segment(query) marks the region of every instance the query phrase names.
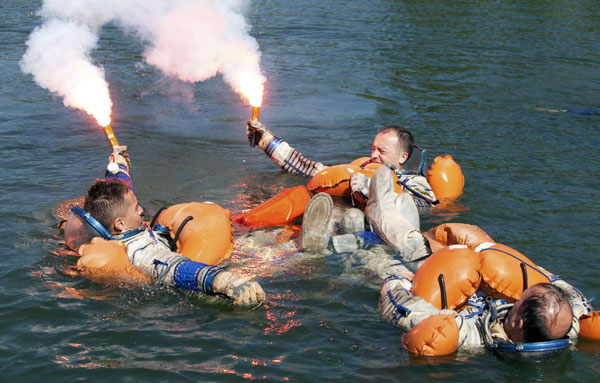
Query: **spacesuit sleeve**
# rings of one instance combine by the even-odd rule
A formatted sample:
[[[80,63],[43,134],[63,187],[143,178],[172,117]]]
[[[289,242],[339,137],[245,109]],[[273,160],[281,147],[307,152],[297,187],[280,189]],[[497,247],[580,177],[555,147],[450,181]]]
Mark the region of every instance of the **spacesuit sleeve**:
[[[382,316],[396,326],[404,331],[408,331],[423,320],[431,316],[439,314],[453,314],[454,310],[440,310],[421,297],[413,296],[410,291],[412,288],[412,283],[402,276],[390,276],[384,280],[381,286],[379,304],[379,310]]]
[[[406,332],[411,330],[415,326],[425,319],[438,314],[453,314],[459,329],[458,349],[463,350],[474,350],[482,347],[484,345],[480,329],[481,323],[477,312],[459,313],[453,310],[444,309],[440,310],[421,297],[413,296],[410,292],[412,285],[406,278],[398,276],[392,276],[385,279],[381,287],[379,303],[379,310],[382,316],[396,326]]]
[[[125,182],[130,188],[133,192],[133,187],[131,178],[130,173],[130,158],[125,146],[119,146],[114,149],[109,158],[105,174],[105,178],[110,179],[119,179]]]
[[[399,177],[403,190],[408,191],[413,199],[418,210],[421,214],[428,211],[433,207],[436,202],[436,197],[426,178],[422,176],[419,175],[415,176],[403,176]]]
[[[136,267],[159,282],[174,286],[186,290],[198,291],[208,294],[213,294],[213,282],[216,275],[223,271],[222,267],[208,265],[200,262],[195,262],[172,251],[160,240],[154,237],[150,231],[148,229],[138,237],[126,243],[127,251],[130,262]]]
[[[284,140],[275,136],[271,133],[264,133],[258,144],[269,158],[285,171],[289,173],[312,177],[322,170],[326,168],[326,166],[320,162],[313,161],[306,158],[298,151],[292,147]]]

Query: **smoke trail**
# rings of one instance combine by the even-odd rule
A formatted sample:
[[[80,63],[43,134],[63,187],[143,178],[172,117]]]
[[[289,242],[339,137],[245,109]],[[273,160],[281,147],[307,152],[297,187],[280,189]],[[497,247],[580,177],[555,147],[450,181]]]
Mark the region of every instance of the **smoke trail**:
[[[145,61],[157,67],[166,75],[188,82],[203,81],[220,73],[234,90],[254,104],[260,105],[265,79],[260,70],[260,55],[256,40],[249,35],[249,27],[242,14],[249,4],[247,0],[126,0],[45,0],[39,13],[44,23],[32,32],[27,43],[28,48],[20,63],[23,72],[32,74],[36,83],[62,97],[66,106],[82,109],[95,116],[101,124],[105,124],[110,115],[111,102],[103,69],[93,64],[90,56],[97,43],[100,27],[110,21],[114,21],[137,36],[147,44],[144,54]]]
[[[89,55],[97,42],[97,33],[89,26],[66,21],[52,19],[35,29],[31,34],[27,43],[28,48],[20,63],[23,72],[33,74],[35,82],[41,86],[62,97],[65,106],[81,109],[94,116],[102,126],[110,123],[110,112],[112,104],[105,79],[103,69],[93,65]]]
[[[226,81],[233,87],[235,91],[250,98],[253,90],[260,91],[260,97],[265,79],[260,71],[259,64],[260,57],[256,40],[248,35],[249,28],[241,14],[230,7],[240,2],[222,2],[218,7],[207,1],[190,1],[173,9],[165,15],[155,27],[151,44],[145,53],[146,62],[160,68],[165,74],[190,82],[202,81],[221,73]],[[260,104],[260,100],[251,102]]]

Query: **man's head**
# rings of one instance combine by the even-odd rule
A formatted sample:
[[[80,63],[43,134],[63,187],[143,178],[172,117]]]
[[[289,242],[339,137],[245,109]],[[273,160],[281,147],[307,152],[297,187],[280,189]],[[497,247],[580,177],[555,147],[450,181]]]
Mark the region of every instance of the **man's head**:
[[[371,157],[372,161],[378,163],[395,165],[398,169],[402,169],[403,164],[408,160],[412,153],[414,145],[414,141],[411,133],[403,127],[399,126],[387,126],[378,133],[373,141]]]
[[[85,198],[84,206],[84,210],[88,212],[112,234],[118,234],[139,228],[143,223],[143,210],[134,194],[126,183],[118,179],[99,179],[90,187]]]
[[[504,328],[510,339],[514,342],[537,342],[555,340],[564,337],[571,327],[573,314],[568,294],[554,285],[546,283],[542,283],[532,286],[524,291],[521,298],[513,306],[504,321]]]

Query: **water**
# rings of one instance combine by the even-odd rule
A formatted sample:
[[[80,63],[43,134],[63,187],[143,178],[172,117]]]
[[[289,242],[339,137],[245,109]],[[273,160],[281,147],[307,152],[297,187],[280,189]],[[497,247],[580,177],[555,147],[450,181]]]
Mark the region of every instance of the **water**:
[[[448,219],[479,225],[498,241],[511,245],[581,289],[589,297],[600,295],[600,283],[597,279],[600,174],[597,165],[600,117],[545,112],[537,108],[563,109],[600,106],[600,10],[593,1],[551,1],[426,2],[418,1],[289,2],[254,1],[248,17],[261,48],[263,69],[269,80],[261,120],[310,158],[335,165],[369,153],[372,137],[385,124],[404,124],[431,156],[449,153],[462,165],[467,184],[457,213],[440,212],[422,220],[423,230]],[[94,284],[74,273],[75,256],[65,254],[54,211],[64,201],[82,196],[93,179],[102,175],[109,149],[101,130],[83,113],[70,109],[19,71],[18,61],[25,51],[27,35],[41,22],[35,14],[41,3],[4,0],[1,9],[0,77],[3,89],[0,99],[2,193],[0,199],[2,269],[0,273],[0,375],[3,381],[239,381],[244,380],[293,381],[531,381],[593,381],[600,376],[599,345],[582,341],[561,361],[531,365],[504,362],[488,352],[431,359],[408,357],[399,342],[400,332],[378,317],[378,280],[346,255],[307,259],[285,248],[255,250],[238,244],[230,266],[255,275],[269,295],[267,304],[255,310],[239,309],[222,300],[192,297],[168,288],[131,289]],[[219,77],[194,86],[165,79],[153,68],[142,63],[142,44],[113,25],[104,26],[94,60],[105,68],[114,104],[113,127],[119,140],[130,147],[137,196],[150,213],[163,205],[195,200],[212,200],[236,212],[307,180],[282,173],[257,149],[248,147],[243,127],[251,112]]]

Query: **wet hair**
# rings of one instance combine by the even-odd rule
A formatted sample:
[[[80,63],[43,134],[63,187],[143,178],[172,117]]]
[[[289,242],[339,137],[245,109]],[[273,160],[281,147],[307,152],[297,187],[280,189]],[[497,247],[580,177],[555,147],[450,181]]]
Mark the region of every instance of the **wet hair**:
[[[118,216],[126,209],[125,196],[130,189],[126,183],[119,179],[97,179],[95,183],[91,185],[85,198],[84,206],[84,210],[89,213],[106,228],[108,229]]]
[[[401,126],[386,126],[378,133],[388,133],[390,132],[395,134],[398,138],[402,150],[408,153],[407,160],[411,156],[414,146],[414,140],[412,134],[405,128]]]
[[[569,330],[559,336],[552,336],[551,329],[555,325],[556,317],[548,317],[548,308],[556,303],[560,309],[559,313],[566,304],[570,310],[569,296],[565,291],[551,284],[545,283],[540,285],[546,290],[543,294],[532,295],[522,302],[519,313],[523,322],[523,341],[527,343],[549,341],[562,338]]]

